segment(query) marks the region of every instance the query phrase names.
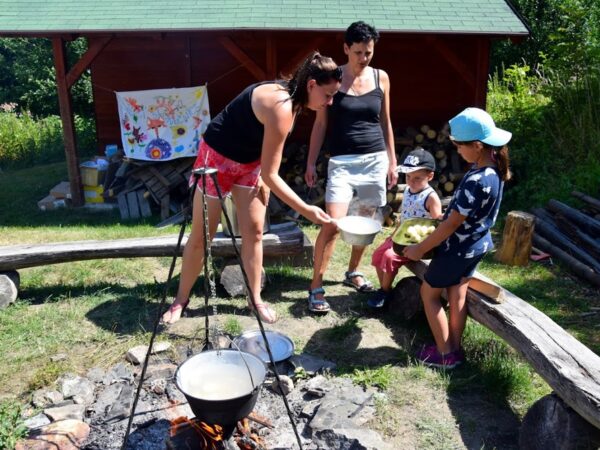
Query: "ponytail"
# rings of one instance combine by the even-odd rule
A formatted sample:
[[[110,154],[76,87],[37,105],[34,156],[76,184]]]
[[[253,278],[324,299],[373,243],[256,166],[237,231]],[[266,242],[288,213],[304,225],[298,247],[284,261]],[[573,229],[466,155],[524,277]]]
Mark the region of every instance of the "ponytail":
[[[491,152],[492,158],[496,164],[501,176],[502,181],[507,181],[512,178],[512,174],[510,170],[509,163],[508,147],[506,145],[502,146],[493,146],[483,143],[482,143],[485,149],[489,150]]]
[[[287,79],[287,87],[292,103],[294,109],[302,109],[308,102],[308,95],[307,84],[310,79],[315,79],[319,86],[331,83],[333,81],[341,82],[342,76],[341,68],[329,57],[321,55],[319,52],[315,51],[308,55],[306,59],[299,65],[292,76]]]

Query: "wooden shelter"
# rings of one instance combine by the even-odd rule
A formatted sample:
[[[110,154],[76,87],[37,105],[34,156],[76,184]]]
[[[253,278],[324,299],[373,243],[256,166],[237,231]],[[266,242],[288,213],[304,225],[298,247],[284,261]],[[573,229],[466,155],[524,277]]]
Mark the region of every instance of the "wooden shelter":
[[[438,126],[467,105],[485,106],[490,47],[492,39],[507,38],[518,39],[527,36],[528,28],[506,0],[425,0],[418,2],[407,0],[381,0],[358,3],[345,0],[319,0],[311,2],[300,0],[180,0],[176,1],[157,0],[119,1],[115,0],[0,0],[0,36],[52,38],[61,115],[64,129],[65,148],[74,205],[83,203],[70,96],[70,89],[84,71],[91,70],[99,147],[121,142],[115,92],[200,85],[207,84],[212,114],[216,114],[245,86],[258,80],[269,79],[291,72],[309,51],[317,49],[343,64],[343,32],[351,22],[363,20],[376,26],[381,33],[373,65],[387,71],[392,81],[391,98],[391,114],[394,127],[425,122]],[[65,42],[79,37],[87,38],[88,50],[72,68],[65,65]],[[307,116],[296,125],[295,137],[307,140],[311,117]]]

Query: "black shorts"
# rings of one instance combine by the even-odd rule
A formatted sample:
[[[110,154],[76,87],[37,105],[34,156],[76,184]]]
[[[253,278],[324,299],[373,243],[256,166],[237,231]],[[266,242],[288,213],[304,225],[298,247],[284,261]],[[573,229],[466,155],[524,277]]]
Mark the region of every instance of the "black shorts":
[[[485,254],[478,255],[472,258],[466,258],[455,255],[436,254],[431,261],[427,271],[424,276],[425,281],[433,288],[445,288],[460,284],[462,278],[468,278],[472,276],[475,271],[477,266]]]

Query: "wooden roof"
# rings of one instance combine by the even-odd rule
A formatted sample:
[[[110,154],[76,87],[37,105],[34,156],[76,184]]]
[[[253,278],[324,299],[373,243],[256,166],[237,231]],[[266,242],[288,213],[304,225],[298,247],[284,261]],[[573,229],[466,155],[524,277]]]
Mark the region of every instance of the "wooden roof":
[[[367,0],[362,2],[343,0],[87,0],[0,0],[0,36],[48,36],[66,33],[82,35],[93,33],[124,33],[243,29],[266,30],[322,30],[340,31],[356,20],[363,20],[374,25],[381,31],[405,32],[477,34],[509,36],[524,36],[528,34],[528,28],[506,0]]]

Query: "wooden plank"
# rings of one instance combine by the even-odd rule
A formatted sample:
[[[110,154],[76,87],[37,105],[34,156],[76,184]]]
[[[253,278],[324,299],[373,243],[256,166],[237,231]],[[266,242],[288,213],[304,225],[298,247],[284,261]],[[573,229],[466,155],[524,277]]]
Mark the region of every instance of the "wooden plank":
[[[522,355],[561,398],[580,415],[594,426],[600,429],[600,357],[568,333],[548,317],[525,301],[508,291],[504,290],[505,301],[500,304],[493,304],[485,297],[472,289],[468,289],[467,298],[469,315],[474,319],[505,340]],[[425,261],[414,261],[405,265],[422,280],[429,264]]]
[[[112,39],[113,36],[104,36],[106,37],[101,37],[94,41],[89,42],[87,51],[82,56],[72,67],[69,71],[66,77],[67,85],[70,88],[80,77],[84,71],[88,69],[90,65]]]
[[[170,182],[156,167],[150,166],[149,165],[148,169],[165,187],[169,187],[171,183]]]
[[[150,205],[146,197],[146,193],[148,192],[141,189],[136,191],[138,204],[139,206],[142,217],[150,217],[152,216],[152,212],[150,206]],[[148,196],[150,195],[149,193]]]
[[[140,216],[140,212],[137,197],[136,191],[131,191],[126,194],[127,202],[129,211],[129,215],[131,219],[138,219]]]
[[[160,210],[161,218],[163,220],[167,219],[170,215],[170,197],[167,193],[167,195],[164,195],[161,199],[160,205],[161,211]]]
[[[221,45],[253,75],[258,80],[262,80],[266,79],[266,75],[264,70],[247,54],[238,46],[234,43],[232,39],[226,36],[221,36],[218,40]]]
[[[119,205],[120,215],[122,220],[128,220],[130,219],[129,208],[127,202],[127,198],[125,193],[124,193],[117,195],[118,207]]]
[[[36,266],[82,260],[112,258],[173,256],[178,236],[174,234],[167,236],[100,241],[96,240],[42,244],[29,244],[13,246],[0,246],[0,272]],[[288,222],[270,226],[270,232],[263,235],[263,251],[265,257],[273,257],[295,255],[301,253],[304,247],[304,235],[298,226],[292,222]],[[215,236],[211,245],[212,256],[227,257],[234,257],[235,253],[231,239],[220,232]],[[187,236],[185,236],[179,254],[180,256],[187,241]],[[241,238],[236,238],[236,246],[241,246]]]

